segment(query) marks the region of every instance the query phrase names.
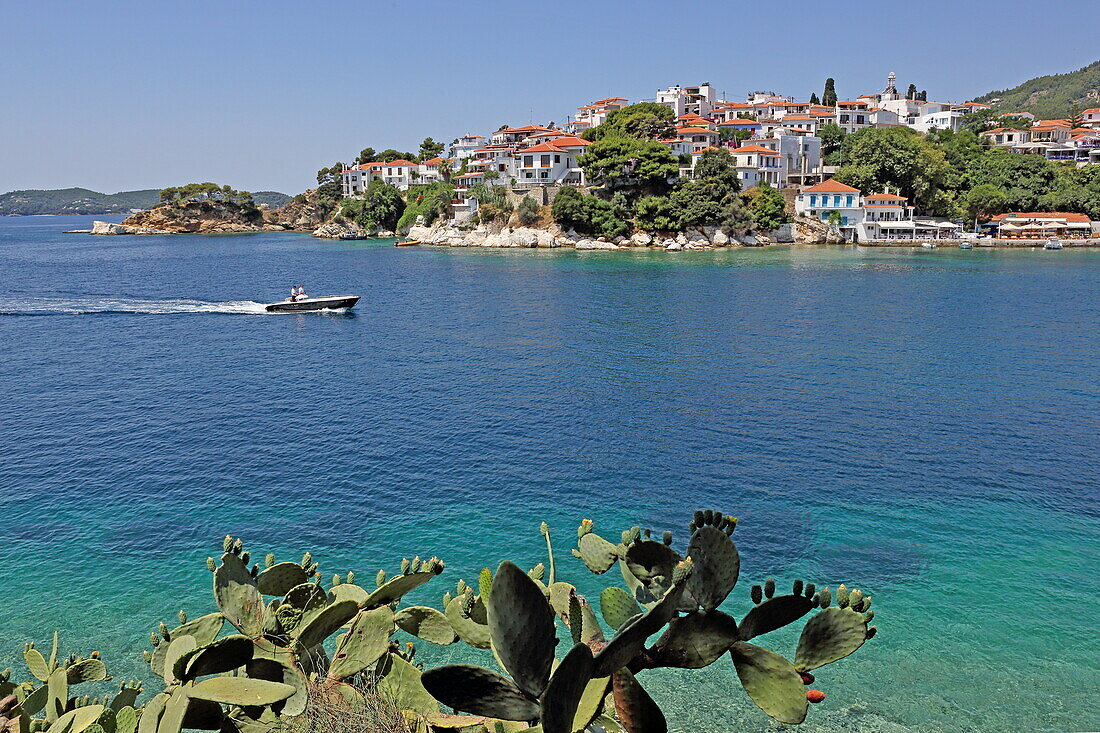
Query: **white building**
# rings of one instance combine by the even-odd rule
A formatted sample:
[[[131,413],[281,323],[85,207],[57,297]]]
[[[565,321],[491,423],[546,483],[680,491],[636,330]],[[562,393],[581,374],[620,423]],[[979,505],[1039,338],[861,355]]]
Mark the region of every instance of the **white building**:
[[[715,146],[720,138],[720,133],[715,130],[707,128],[694,126],[696,127],[682,127],[677,129],[675,134],[677,138],[687,144],[688,148],[688,152],[695,152],[706,148]]]
[[[515,153],[516,186],[527,187],[541,185],[569,185],[580,186],[585,184],[584,174],[577,159],[592,142],[576,137],[564,136],[523,149]]]
[[[860,190],[831,179],[806,189],[796,197],[795,206],[797,214],[825,221],[837,220],[842,236],[848,241],[887,240],[900,239],[908,240],[954,238],[959,236],[961,229],[959,225],[945,220],[915,216],[915,210],[904,197],[889,193],[874,193],[862,196]]]
[[[1100,107],[1085,110],[1082,114],[1082,126],[1094,129],[1100,129]]]
[[[750,144],[729,150],[734,159],[734,166],[742,183],[742,188],[746,189],[755,185],[764,180],[776,187],[782,187],[781,157],[780,153],[770,148],[754,144]]]
[[[1021,130],[1000,127],[981,132],[979,136],[988,141],[991,146],[1011,148],[1030,143],[1031,139],[1031,134],[1029,130]]]
[[[676,117],[692,112],[703,117],[709,117],[718,99],[716,90],[708,83],[697,86],[682,87],[678,85],[657,91],[656,102],[670,107]]]
[[[455,140],[452,144],[450,154],[453,159],[460,160],[472,156],[474,151],[485,144],[485,137],[468,133],[467,134]]]
[[[587,129],[600,125],[606,120],[611,111],[622,108],[628,105],[628,99],[619,97],[612,97],[592,102],[591,104],[578,107],[574,120],[566,125],[569,132],[573,134],[578,134]]]
[[[918,121],[908,126],[922,133],[927,133],[933,130],[950,130],[957,133],[961,128],[962,124],[963,113],[955,110],[944,110],[936,112],[931,112],[920,117]]]

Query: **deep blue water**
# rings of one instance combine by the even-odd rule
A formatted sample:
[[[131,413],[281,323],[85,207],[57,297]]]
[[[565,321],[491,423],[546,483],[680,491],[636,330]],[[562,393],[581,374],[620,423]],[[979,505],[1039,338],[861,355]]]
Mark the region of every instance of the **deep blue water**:
[[[406,555],[440,555],[449,567],[422,599],[432,603],[459,578],[507,558],[531,565],[544,559],[539,521],[554,527],[560,574],[593,594],[615,578],[590,576],[568,553],[577,522],[587,516],[610,538],[631,524],[681,530],[696,507],[716,507],[741,518],[742,581],[728,606],[735,613],[748,608],[748,586],[766,576],[859,586],[874,596],[879,635],[856,655],[822,670],[817,685],[830,697],[811,711],[810,730],[1097,730],[1100,480],[1100,251],[981,251],[789,247],[702,253],[522,251],[393,248],[386,242],[326,242],[295,234],[188,237],[94,237],[59,234],[92,218],[0,218],[2,381],[0,538],[8,567],[0,597],[0,667],[14,665],[22,643],[62,629],[65,648],[103,650],[117,676],[139,675],[147,631],[183,607],[195,616],[213,607],[205,561],[226,533],[244,537],[258,556],[270,550],[289,559],[311,549],[327,575],[355,570],[366,580]],[[680,731],[766,730],[769,726],[722,663],[705,672],[659,674],[649,686]],[[360,293],[361,305],[347,314],[266,315],[256,303],[280,299],[298,281],[315,294]],[[781,634],[768,645],[790,656],[795,636]],[[464,653],[453,647],[421,653],[432,662]]]

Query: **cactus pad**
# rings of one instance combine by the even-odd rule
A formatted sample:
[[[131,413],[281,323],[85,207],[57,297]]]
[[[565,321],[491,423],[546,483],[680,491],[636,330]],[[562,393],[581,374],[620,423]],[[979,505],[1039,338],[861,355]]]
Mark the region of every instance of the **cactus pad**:
[[[469,616],[463,615],[462,610],[465,596],[460,596],[451,600],[446,606],[445,613],[448,622],[459,638],[471,646],[482,649],[489,649],[491,644],[488,626],[478,622]]]
[[[72,685],[92,681],[101,681],[109,679],[106,666],[101,660],[93,658],[80,660],[67,666],[66,670],[68,684]]]
[[[449,645],[455,642],[457,638],[445,615],[436,609],[424,606],[413,606],[402,609],[395,614],[394,619],[398,627],[410,634],[429,642],[440,645]]]
[[[194,637],[198,645],[203,646],[215,640],[224,626],[225,617],[220,613],[213,613],[187,621],[170,632],[170,637],[174,639],[182,635],[188,635]]]
[[[262,634],[266,610],[265,602],[247,568],[234,554],[226,554],[214,574],[214,593],[217,604],[225,618],[247,636],[255,638]]]
[[[296,586],[305,583],[308,579],[305,571],[300,564],[291,562],[284,562],[272,566],[259,573],[255,580],[258,589],[263,595],[283,596]]]
[[[608,587],[600,593],[600,602],[601,612],[604,619],[611,628],[617,630],[633,617],[644,612],[638,604],[626,591],[618,587]]]
[[[241,677],[215,677],[194,683],[188,690],[188,696],[200,700],[207,700],[228,705],[251,706],[267,706],[289,698],[295,693],[295,688],[284,683]]]
[[[656,643],[651,652],[654,666],[693,669],[706,667],[724,655],[738,639],[738,625],[734,618],[719,611],[691,613],[671,620],[666,631]]]
[[[370,594],[366,600],[361,603],[361,607],[369,609],[389,604],[400,599],[404,595],[434,578],[441,571],[443,566],[439,564],[436,570],[414,573],[407,575],[396,576],[382,585]]]
[[[174,677],[182,681],[191,681],[201,676],[222,674],[244,666],[253,658],[253,644],[251,639],[242,635],[224,637],[197,649],[179,658],[173,666],[172,671]]]
[[[378,680],[378,690],[400,710],[411,710],[420,715],[439,713],[439,704],[423,685],[421,670],[396,654],[390,654]]]
[[[508,679],[490,670],[472,665],[459,664],[443,666],[423,673],[422,682],[427,691],[439,702],[462,712],[513,721],[532,721],[538,719],[540,712],[539,707],[526,696]]]
[[[64,731],[68,733],[80,733],[86,730],[96,722],[105,709],[103,705],[90,705],[79,707],[60,716],[49,729],[56,731]]]
[[[44,682],[48,681],[51,671],[44,657],[39,651],[28,645],[23,654],[24,659],[28,668],[32,675],[40,681]]]
[[[743,642],[735,642],[730,651],[739,679],[749,697],[769,716],[783,723],[800,724],[805,720],[808,704],[802,679],[795,667],[781,656],[761,647]]]
[[[580,558],[591,572],[598,574],[602,574],[608,571],[617,560],[617,554],[616,545],[591,532],[580,537],[578,541],[578,548],[573,551],[574,556]]]
[[[594,677],[606,677],[619,670],[643,650],[646,640],[674,617],[683,593],[683,585],[677,585],[672,587],[650,610],[624,626],[600,651],[595,657]]]
[[[628,670],[624,669],[613,675],[613,697],[617,716],[627,730],[639,733],[665,733],[668,729],[663,713],[659,707]]]
[[[546,733],[573,733],[573,722],[582,696],[591,678],[593,667],[593,659],[591,649],[583,643],[578,643],[568,652],[554,671],[542,697],[540,721]]]
[[[298,630],[296,636],[297,640],[304,648],[308,649],[320,644],[332,634],[353,618],[359,612],[359,607],[354,601],[344,600],[329,605],[306,622]]]
[[[795,657],[795,665],[799,671],[810,671],[843,658],[857,650],[867,638],[867,626],[863,615],[848,608],[830,607],[817,612],[806,624],[799,640]]]
[[[739,573],[739,554],[732,540],[725,533],[710,525],[706,525],[695,531],[689,544],[688,554],[695,566],[692,576],[688,581],[687,591],[706,611],[714,610],[722,603],[735,586]]]
[[[799,619],[815,607],[812,600],[802,595],[782,595],[769,598],[750,610],[739,624],[740,637],[744,641],[785,626]]]
[[[505,561],[498,567],[487,608],[487,618],[493,649],[520,689],[535,697],[541,695],[549,679],[556,641],[553,610],[534,581],[512,563]]]

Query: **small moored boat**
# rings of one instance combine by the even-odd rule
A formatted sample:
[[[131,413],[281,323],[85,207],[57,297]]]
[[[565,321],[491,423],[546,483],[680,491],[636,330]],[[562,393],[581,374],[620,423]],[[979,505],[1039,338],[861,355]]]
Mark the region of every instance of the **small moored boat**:
[[[958,245],[959,250],[960,249],[972,249],[972,245],[970,242],[964,241]]]
[[[927,241],[921,242],[921,247],[927,249],[933,249],[938,246],[933,242]]]
[[[395,242],[394,245],[396,247],[413,246],[421,244],[419,240],[407,240],[409,241]]]
[[[1059,250],[1063,248],[1063,244],[1060,240],[1052,238],[1047,241],[1042,247],[1046,250]]]
[[[339,238],[342,240],[356,240],[364,238],[358,230],[352,230],[347,232],[341,233]]]
[[[344,295],[313,298],[304,298],[297,300],[287,300],[266,305],[265,310],[269,312],[298,312],[345,309],[354,307],[361,296]]]

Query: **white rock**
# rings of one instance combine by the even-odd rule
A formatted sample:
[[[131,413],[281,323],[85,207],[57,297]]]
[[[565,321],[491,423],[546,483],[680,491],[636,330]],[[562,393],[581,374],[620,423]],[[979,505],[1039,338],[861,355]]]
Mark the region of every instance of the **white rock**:
[[[587,239],[583,239],[576,243],[575,248],[578,250],[615,250],[619,248],[618,246],[611,242]]]
[[[653,237],[647,233],[641,232],[636,232],[632,235],[631,240],[635,246],[649,246],[653,241]]]
[[[711,242],[716,246],[724,246],[730,243],[730,237],[721,230],[716,230],[711,238]]]
[[[667,251],[680,251],[683,249],[683,245],[677,241],[673,240],[666,244],[664,248]]]

